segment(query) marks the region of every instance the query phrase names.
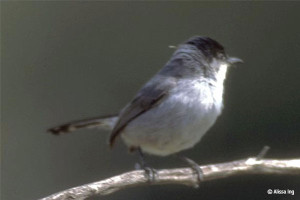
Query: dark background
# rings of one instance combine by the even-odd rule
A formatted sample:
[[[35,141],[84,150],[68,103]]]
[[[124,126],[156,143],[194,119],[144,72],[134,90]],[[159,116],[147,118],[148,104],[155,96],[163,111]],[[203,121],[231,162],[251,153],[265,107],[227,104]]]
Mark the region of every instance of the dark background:
[[[68,135],[57,137],[46,133],[47,128],[71,120],[118,112],[134,95],[137,90],[155,73],[164,65],[174,50],[167,47],[180,43],[194,35],[202,35],[209,36],[217,40],[225,46],[229,55],[242,58],[245,63],[230,69],[226,83],[225,104],[224,112],[215,125],[195,148],[181,153],[202,164],[209,164],[234,160],[256,155],[264,145],[272,146],[267,158],[300,158],[300,57],[300,30],[299,25],[300,3],[295,2],[145,2],[1,2],[1,92],[2,158],[1,162],[2,200],[37,199],[71,187],[99,180],[131,170],[137,160],[136,155],[130,155],[120,139],[112,152],[107,145],[108,131],[84,130]],[[102,198],[107,199],[249,199],[300,199],[300,176],[249,175],[203,183],[199,189],[172,185],[144,187],[127,189]],[[186,166],[180,161],[172,157],[165,158],[147,157],[149,164],[156,168]],[[295,189],[295,196],[285,195],[267,195],[267,189]]]

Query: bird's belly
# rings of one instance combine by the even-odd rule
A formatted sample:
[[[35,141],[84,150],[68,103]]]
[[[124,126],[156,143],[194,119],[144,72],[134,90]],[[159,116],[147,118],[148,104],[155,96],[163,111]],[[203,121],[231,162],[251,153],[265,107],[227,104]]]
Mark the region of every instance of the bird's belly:
[[[128,146],[140,147],[144,152],[155,155],[164,156],[175,153],[194,146],[214,123],[221,111],[221,107],[216,104],[210,96],[204,99],[197,96],[191,96],[180,94],[182,95],[171,96],[158,106],[141,115],[128,124],[128,125],[121,134],[124,141]]]

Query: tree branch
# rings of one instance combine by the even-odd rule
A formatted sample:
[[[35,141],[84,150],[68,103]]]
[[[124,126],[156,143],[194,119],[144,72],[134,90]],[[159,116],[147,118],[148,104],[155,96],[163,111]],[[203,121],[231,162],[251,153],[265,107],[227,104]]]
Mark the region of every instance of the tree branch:
[[[203,181],[206,181],[228,177],[236,175],[251,174],[265,174],[288,175],[286,174],[300,175],[300,159],[281,160],[261,159],[266,152],[266,148],[256,157],[224,163],[200,166],[203,172]],[[65,200],[73,199],[80,200],[97,195],[107,195],[122,189],[149,184],[149,182],[143,170],[135,170],[103,180],[97,182],[91,183],[65,190],[41,199],[39,200]],[[167,169],[157,170],[155,181],[151,183],[152,185],[171,184],[179,184],[196,187],[198,184],[198,180],[197,175],[193,169],[189,168],[178,168],[174,169]]]

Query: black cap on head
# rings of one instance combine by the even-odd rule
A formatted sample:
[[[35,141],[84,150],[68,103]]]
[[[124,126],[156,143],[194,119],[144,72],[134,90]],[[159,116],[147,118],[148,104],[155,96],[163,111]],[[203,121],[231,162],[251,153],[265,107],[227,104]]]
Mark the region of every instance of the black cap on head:
[[[226,58],[224,47],[216,41],[208,37],[197,36],[190,38],[187,42],[186,40],[186,44],[194,45],[196,47],[201,51],[202,51],[205,56],[211,61],[213,57],[220,58],[218,59],[222,59]]]

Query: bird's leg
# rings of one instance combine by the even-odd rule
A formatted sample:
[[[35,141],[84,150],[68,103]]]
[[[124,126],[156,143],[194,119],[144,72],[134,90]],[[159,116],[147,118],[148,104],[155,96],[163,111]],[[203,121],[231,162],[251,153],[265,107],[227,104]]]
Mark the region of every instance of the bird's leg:
[[[146,176],[148,179],[149,183],[151,183],[155,182],[155,178],[157,174],[156,170],[148,166],[147,165],[145,161],[145,157],[140,147],[137,148],[137,149],[139,160],[139,164],[138,162],[135,168],[139,169],[143,169],[145,172]]]
[[[204,179],[204,175],[203,171],[198,164],[194,161],[186,157],[177,155],[176,156],[188,164],[194,171],[197,175],[198,184],[194,187],[198,188],[201,183],[202,183]]]

